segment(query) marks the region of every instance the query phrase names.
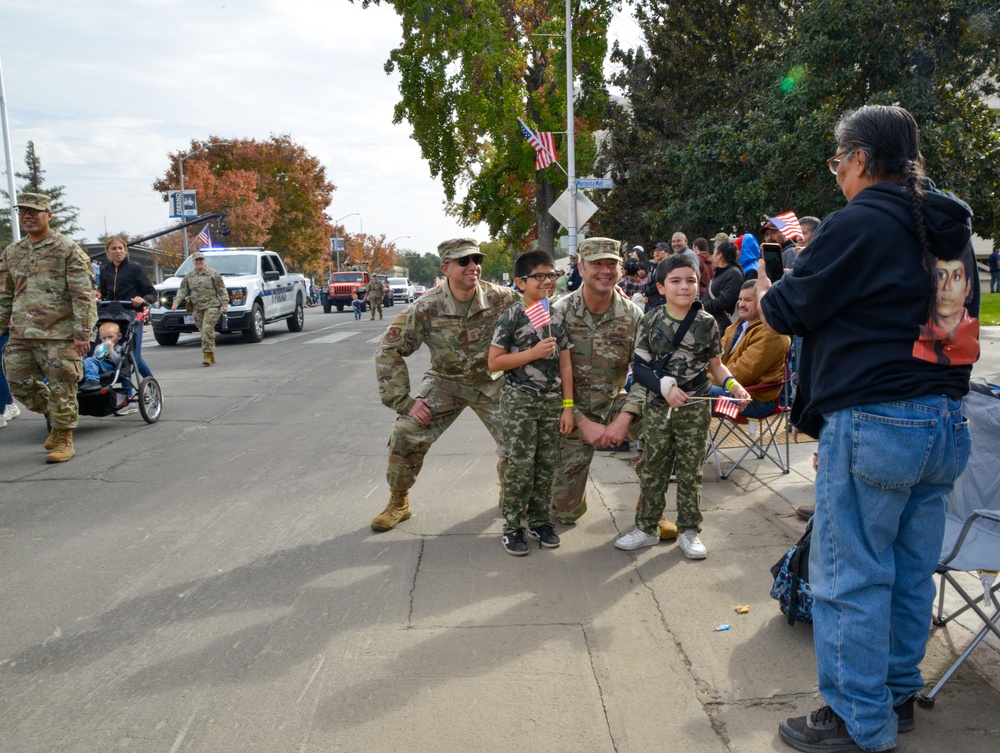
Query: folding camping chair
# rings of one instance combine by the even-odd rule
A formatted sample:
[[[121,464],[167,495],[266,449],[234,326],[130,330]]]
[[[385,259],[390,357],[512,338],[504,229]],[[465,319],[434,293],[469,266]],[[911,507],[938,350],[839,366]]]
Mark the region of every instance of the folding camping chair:
[[[973,380],[972,389],[963,402],[963,412],[970,424],[972,443],[969,463],[947,500],[946,525],[943,549],[937,572],[941,577],[938,605],[933,620],[934,625],[943,626],[969,610],[976,613],[984,625],[968,646],[927,695],[918,697],[918,703],[925,708],[932,708],[937,694],[990,632],[1000,638],[1000,602],[997,598],[1000,581],[985,589],[977,598],[972,598],[962,587],[952,573],[964,571],[1000,571],[1000,478],[998,474],[995,453],[1000,444],[1000,400],[982,380]],[[965,605],[949,614],[944,612],[944,594],[948,583],[963,598]],[[991,618],[985,611],[986,601],[991,602],[993,613]]]
[[[790,410],[790,382],[789,361],[786,353],[784,373],[785,377],[782,382],[748,386],[744,388],[751,394],[781,386],[774,410],[766,416],[756,419],[749,419],[741,415],[734,419],[716,412],[713,405],[713,417],[719,421],[709,432],[709,444],[706,459],[713,458],[720,478],[727,479],[751,453],[757,459],[769,459],[785,474],[789,474],[789,429],[786,418]],[[740,445],[734,450],[743,452],[732,466],[723,473],[720,452],[724,443],[732,438]],[[752,435],[750,431],[751,424],[756,424],[756,432]]]

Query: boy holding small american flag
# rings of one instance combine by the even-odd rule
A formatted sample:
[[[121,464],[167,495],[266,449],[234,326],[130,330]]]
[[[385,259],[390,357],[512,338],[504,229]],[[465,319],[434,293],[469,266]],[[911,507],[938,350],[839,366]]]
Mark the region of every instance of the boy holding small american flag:
[[[666,304],[647,313],[640,324],[636,340],[633,374],[636,381],[647,389],[648,396],[643,416],[644,465],[640,474],[641,505],[636,515],[636,527],[615,541],[616,548],[629,551],[659,543],[658,525],[664,510],[671,469],[675,470],[677,478],[677,524],[679,545],[689,559],[704,559],[708,552],[699,537],[702,516],[700,510],[701,486],[710,419],[708,371],[741,402],[751,398],[723,364],[718,324],[713,316],[702,310],[697,300],[699,272],[694,261],[680,254],[666,258],[657,265],[655,272],[656,288],[666,299]]]
[[[552,485],[559,444],[559,434],[567,434],[574,430],[572,368],[569,351],[572,346],[565,330],[552,324],[547,298],[554,290],[557,277],[552,257],[543,250],[522,253],[515,261],[515,281],[524,301],[514,303],[499,317],[489,349],[488,366],[491,371],[506,371],[506,377],[501,389],[501,424],[508,464],[505,474],[501,507],[505,520],[502,543],[508,553],[517,557],[529,554],[521,521],[522,512],[527,510],[528,536],[545,548],[556,548],[561,543],[550,521]]]

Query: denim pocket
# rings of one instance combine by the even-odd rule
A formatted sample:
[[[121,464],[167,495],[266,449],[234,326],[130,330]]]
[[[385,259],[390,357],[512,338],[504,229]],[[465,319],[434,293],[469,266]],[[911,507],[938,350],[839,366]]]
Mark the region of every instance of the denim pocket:
[[[882,489],[903,488],[913,486],[924,476],[934,443],[937,421],[933,419],[911,419],[885,416],[855,410],[852,415],[852,445],[851,474],[874,487]]]
[[[954,425],[954,430],[956,453],[956,478],[962,474],[965,469],[969,459],[971,450],[971,433],[969,420],[964,418],[961,422]]]

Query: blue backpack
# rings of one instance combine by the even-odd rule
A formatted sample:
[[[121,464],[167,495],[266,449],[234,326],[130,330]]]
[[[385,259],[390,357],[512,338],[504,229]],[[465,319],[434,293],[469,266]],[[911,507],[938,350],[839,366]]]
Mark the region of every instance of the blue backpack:
[[[771,568],[774,584],[769,595],[778,601],[781,612],[788,616],[787,624],[792,625],[797,621],[812,623],[812,613],[813,597],[808,580],[808,564],[813,524],[811,518],[805,532],[798,542]]]

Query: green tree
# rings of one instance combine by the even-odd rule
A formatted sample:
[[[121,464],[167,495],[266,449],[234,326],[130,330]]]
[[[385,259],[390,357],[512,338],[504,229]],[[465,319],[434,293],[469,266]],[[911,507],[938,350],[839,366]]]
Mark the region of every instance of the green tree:
[[[438,254],[429,252],[422,255],[408,250],[397,258],[397,264],[408,268],[408,274],[411,281],[428,287],[433,286],[436,279],[440,274],[440,258]]]
[[[65,185],[46,185],[44,181],[45,170],[43,169],[33,141],[27,141],[24,172],[15,172],[15,178],[19,179],[16,189],[18,193],[23,192],[44,193],[52,199],[53,214],[50,224],[52,229],[71,237],[78,236],[81,230],[77,224],[79,217],[79,209],[65,202]],[[0,220],[0,249],[13,241],[8,212],[4,212]],[[5,200],[10,200],[7,191],[0,191]]]
[[[492,236],[501,236],[516,247],[527,247],[534,238],[542,249],[552,250],[558,224],[547,210],[567,185],[564,174],[554,166],[535,172],[535,152],[522,134],[516,120],[521,116],[534,130],[565,132],[565,53],[560,36],[564,29],[564,3],[558,0],[360,0],[364,8],[373,3],[391,5],[402,19],[403,43],[391,52],[385,71],[400,73],[400,100],[395,107],[394,122],[408,121],[432,175],[442,180],[450,212],[466,226],[486,223]],[[573,55],[578,95],[575,106],[577,164],[588,171],[595,153],[592,135],[608,99],[603,77],[607,27],[618,0],[578,0],[573,19]],[[565,137],[556,140],[558,154],[566,155]]]

